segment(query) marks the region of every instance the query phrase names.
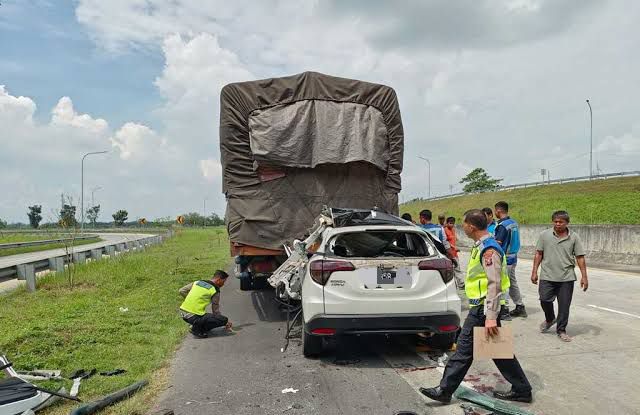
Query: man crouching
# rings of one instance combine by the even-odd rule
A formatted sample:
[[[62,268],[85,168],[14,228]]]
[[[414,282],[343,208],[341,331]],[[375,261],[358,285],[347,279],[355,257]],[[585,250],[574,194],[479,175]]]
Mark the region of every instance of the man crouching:
[[[191,333],[198,338],[207,338],[208,332],[214,328],[224,326],[228,329],[231,329],[232,325],[228,318],[219,313],[220,303],[220,289],[224,286],[225,282],[228,277],[227,273],[221,270],[216,270],[213,276],[210,280],[199,280],[182,287],[179,291],[180,295],[185,298],[180,308],[180,313],[184,321],[191,325]],[[206,307],[211,304],[212,313],[206,313]]]

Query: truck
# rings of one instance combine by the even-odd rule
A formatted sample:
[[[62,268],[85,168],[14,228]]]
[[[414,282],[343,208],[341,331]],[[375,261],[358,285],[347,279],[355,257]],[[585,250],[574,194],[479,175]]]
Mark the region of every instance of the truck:
[[[388,86],[313,72],[305,72],[291,76],[228,84],[222,88],[220,98],[220,127],[219,132],[222,173],[222,188],[227,204],[225,220],[230,242],[231,255],[235,258],[236,276],[240,278],[240,288],[244,291],[263,287],[276,269],[286,261],[291,241],[308,237],[310,227],[326,206],[378,210],[397,215],[403,160],[404,134],[396,92]]]

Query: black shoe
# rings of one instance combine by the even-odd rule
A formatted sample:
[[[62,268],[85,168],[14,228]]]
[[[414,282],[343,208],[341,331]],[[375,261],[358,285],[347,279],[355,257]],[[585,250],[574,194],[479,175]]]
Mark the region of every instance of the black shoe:
[[[452,393],[447,393],[438,386],[433,388],[419,388],[419,391],[424,395],[433,400],[443,403],[450,403],[452,397]]]
[[[208,336],[208,334],[206,333],[194,331],[193,329],[190,329],[190,333],[193,335],[197,338],[207,338]]]
[[[529,315],[527,313],[524,305],[516,305],[515,309],[509,313],[511,317],[521,317],[525,318]]]
[[[520,402],[531,403],[533,399],[532,400],[532,395],[531,391],[527,392],[516,392],[512,390],[505,392],[494,391],[493,396],[498,399],[509,401],[515,401]]]
[[[500,312],[499,315],[499,319],[503,321],[511,321],[512,319],[511,314],[510,316],[509,308],[506,306],[501,306]]]

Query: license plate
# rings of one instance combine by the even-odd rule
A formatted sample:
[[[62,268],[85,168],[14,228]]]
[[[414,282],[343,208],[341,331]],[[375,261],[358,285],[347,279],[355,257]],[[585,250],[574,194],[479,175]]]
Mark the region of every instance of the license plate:
[[[396,279],[397,271],[393,269],[378,267],[377,272],[377,283],[380,284],[394,284]]]

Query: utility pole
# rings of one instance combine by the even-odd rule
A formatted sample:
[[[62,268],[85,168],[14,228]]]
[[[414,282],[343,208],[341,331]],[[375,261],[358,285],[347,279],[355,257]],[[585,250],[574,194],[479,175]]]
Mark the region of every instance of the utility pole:
[[[85,214],[84,209],[84,161],[86,157],[90,155],[103,154],[109,152],[107,151],[101,151],[97,152],[90,152],[83,155],[81,162],[81,233],[84,227],[84,218]]]
[[[453,189],[454,185],[450,184],[449,186],[450,190],[450,194],[453,194]]]
[[[206,198],[204,198],[203,203],[203,227],[206,227]]]
[[[593,129],[593,124],[592,107],[591,107],[589,99],[586,99],[586,102],[589,108],[590,114],[590,160],[589,175],[590,179],[592,178],[593,174],[593,170],[592,165],[593,157],[592,151],[593,153],[593,137],[592,133]]]
[[[428,197],[430,200],[431,196],[431,189],[430,170],[430,162],[427,158],[420,156],[417,157],[427,162],[428,168]]]

